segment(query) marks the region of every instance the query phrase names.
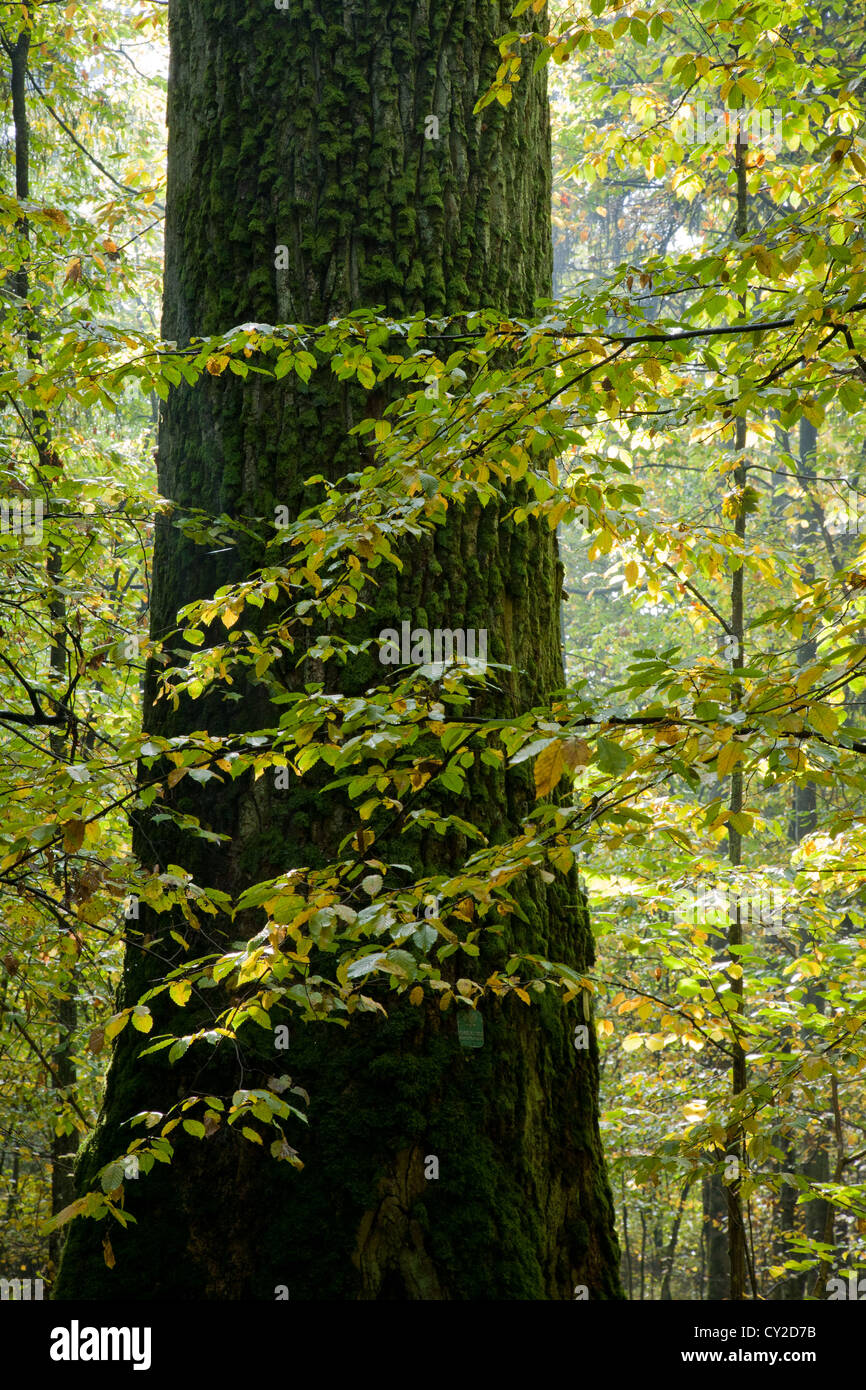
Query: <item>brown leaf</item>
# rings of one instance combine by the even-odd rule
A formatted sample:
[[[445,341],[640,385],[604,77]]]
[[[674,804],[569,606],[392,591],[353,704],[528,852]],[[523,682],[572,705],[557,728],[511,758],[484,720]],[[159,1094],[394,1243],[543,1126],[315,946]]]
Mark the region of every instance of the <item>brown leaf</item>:
[[[84,839],[86,824],[83,820],[73,819],[64,823],[63,828],[63,846],[66,853],[75,853],[81,846]]]
[[[97,1054],[103,1049],[104,1043],[104,1029],[100,1027],[93,1030],[90,1035],[88,1042],[88,1048],[92,1053]]]
[[[78,284],[82,276],[82,262],[80,257],[73,257],[68,264],[65,275],[64,284]]]
[[[576,738],[569,738],[562,743],[562,754],[565,765],[572,771],[588,765],[592,757],[592,751],[590,746],[584,739]]]

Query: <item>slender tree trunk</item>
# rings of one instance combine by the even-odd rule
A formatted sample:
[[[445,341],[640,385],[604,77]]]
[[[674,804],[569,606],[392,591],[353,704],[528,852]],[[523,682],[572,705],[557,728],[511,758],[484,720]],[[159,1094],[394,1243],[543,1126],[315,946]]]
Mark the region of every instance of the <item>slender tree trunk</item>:
[[[628,1228],[628,1208],[624,1199],[622,1205],[622,1235],[625,1259],[625,1271],[627,1283],[627,1291],[628,1299],[632,1300],[634,1296],[633,1287],[633,1279],[632,1256]]]
[[[746,1267],[745,1233],[739,1193],[741,1180],[740,1167],[744,1160],[743,1133],[736,1125],[728,1137],[727,1156],[735,1166],[733,1175],[728,1173],[725,1180],[728,1215],[728,1236],[731,1300],[745,1299]],[[745,493],[748,482],[748,466],[745,454],[747,427],[745,417],[738,413],[735,423],[735,450],[737,461],[734,478],[739,500],[734,530],[741,547],[745,548],[747,517]],[[738,1031],[743,1005],[743,977],[741,973],[731,984],[730,996],[733,1002],[732,1095],[735,1099],[747,1088],[746,1055],[740,1041]],[[735,645],[732,661],[733,670],[738,671],[745,667],[744,650],[745,617],[744,608],[744,566],[741,561],[732,576],[730,630]],[[742,239],[747,233],[747,139],[738,128],[735,147],[737,180],[736,235]],[[732,769],[729,808],[732,816],[743,812],[743,766],[738,763]],[[735,950],[744,943],[741,906],[737,895],[729,923],[728,946]],[[729,861],[735,869],[742,865],[742,837],[740,831],[728,823]],[[731,688],[732,707],[736,710],[742,704],[743,688],[737,680]]]
[[[499,66],[495,38],[510,27],[509,4],[484,0],[296,2],[286,12],[246,0],[170,0],[169,168],[164,333],[179,342],[245,321],[321,323],[360,306],[385,305],[389,312],[455,313],[483,303],[526,314],[551,285],[549,130],[544,78],[524,76],[507,108],[472,109]],[[112,1235],[117,1267],[106,1271],[97,1233],[76,1222],[61,1271],[60,1297],[271,1298],[281,1284],[293,1299],[571,1299],[578,1284],[594,1299],[620,1297],[618,1252],[597,1124],[598,1050],[575,1051],[566,1014],[547,994],[537,1008],[484,1005],[485,1043],[474,1053],[460,1049],[452,1014],[397,1005],[387,996],[389,1020],[356,1015],[346,1032],[318,1025],[292,1027],[288,1066],[311,1096],[309,1129],[297,1134],[305,1168],[298,1173],[223,1130],[205,1144],[179,1142],[173,1165],[127,1188],[138,1225]],[[371,404],[322,370],[305,387],[228,377],[177,390],[162,411],[159,488],[181,507],[258,516],[309,504],[302,480],[315,473],[338,478],[367,460],[349,428]],[[487,630],[489,657],[514,667],[501,696],[485,695],[484,712],[517,713],[562,682],[559,628],[561,569],[549,527],[509,524],[503,508],[451,507],[447,526],[404,550],[404,576],[384,576],[353,639],[411,619],[417,626]],[[265,777],[200,792],[186,779],[170,793],[173,804],[232,838],[229,851],[178,841],[152,822],[139,821],[135,848],[149,862],[181,861],[199,880],[231,892],[295,865],[327,862],[352,819],[349,807],[304,778],[278,793]],[[126,1030],[113,1059],[101,1126],[82,1166],[82,1183],[123,1144],[120,1124],[129,1114],[174,1100],[191,1072],[137,1056],[139,1043]],[[263,563],[261,555],[205,556],[168,523],[158,528],[151,630],[159,637],[174,625],[176,608]],[[523,895],[530,926],[510,928],[503,940],[588,966],[593,953],[587,915],[575,878],[550,885],[532,881]],[[527,779],[478,765],[461,811],[495,839],[513,832],[532,799]],[[251,685],[239,703],[172,710],[150,704],[148,727],[165,735],[196,728],[243,730],[275,723],[278,714]],[[141,930],[128,949],[123,1003],[130,1003],[179,953],[143,908]],[[430,836],[400,842],[418,872],[459,867],[467,846]],[[333,676],[321,668],[303,675],[346,693],[360,692],[382,676],[372,653]],[[246,1079],[275,1070],[274,1052],[247,1063]],[[232,1084],[217,1068],[195,1085]],[[276,245],[287,247],[288,269],[274,269]],[[429,1154],[439,1158],[439,1179],[424,1177]]]
[[[710,1301],[720,1301],[727,1297],[729,1289],[729,1274],[728,1243],[725,1225],[727,1210],[725,1187],[716,1173],[703,1180],[702,1187],[703,1217],[703,1239],[706,1258],[706,1283],[705,1300]]]
[[[30,135],[27,108],[27,73],[30,51],[30,30],[23,29],[11,51],[11,83],[15,146],[15,190],[18,201],[25,202],[30,198]],[[51,1080],[56,1096],[56,1114],[62,1114],[78,1080],[74,1054],[77,1019],[77,994],[76,967],[71,966],[66,984],[69,993],[57,1001],[55,1015],[58,1039],[52,1054]],[[51,545],[48,552],[49,614],[52,635],[48,667],[54,680],[61,682],[66,670],[67,651],[65,641],[66,601],[62,586],[63,558],[57,546]],[[51,1212],[55,1214],[69,1204],[74,1195],[74,1161],[80,1139],[79,1130],[59,1134],[55,1126],[51,1135]],[[29,257],[29,225],[26,218],[19,218],[16,229],[23,242],[20,267],[10,279],[15,292],[26,306],[28,355],[35,364],[40,356],[40,333],[28,300],[30,276]],[[29,430],[36,450],[36,476],[46,493],[50,491],[50,481],[56,461],[48,419],[44,411],[33,411]],[[66,1232],[62,1228],[51,1233],[48,1244],[52,1270],[56,1270]],[[53,757],[60,762],[67,757],[67,740],[63,733],[51,732],[49,743]],[[61,887],[66,875],[60,865],[54,870],[54,882]]]
[[[644,1301],[645,1295],[646,1259],[646,1220],[644,1210],[640,1209],[641,1233],[640,1264],[640,1292],[639,1297],[640,1301]]]
[[[667,1248],[664,1255],[664,1262],[662,1284],[660,1296],[661,1301],[671,1301],[670,1285],[675,1256],[685,1204],[692,1184],[692,1179],[688,1179],[683,1186],[675,1215]]]

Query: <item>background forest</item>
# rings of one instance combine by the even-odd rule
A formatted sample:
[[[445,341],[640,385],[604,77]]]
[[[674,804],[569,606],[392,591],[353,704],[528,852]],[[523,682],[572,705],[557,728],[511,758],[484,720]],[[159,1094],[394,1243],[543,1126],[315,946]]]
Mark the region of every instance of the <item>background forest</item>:
[[[286,581],[314,595],[341,544],[382,565],[398,528],[380,501],[390,488],[430,503],[511,482],[558,541],[565,572],[561,630],[568,686],[545,712],[498,728],[512,766],[530,768],[538,816],[523,841],[443,884],[421,883],[409,912],[437,921],[443,893],[470,927],[505,903],[527,845],[551,873],[579,869],[596,941],[595,966],[579,976],[527,951],[514,954],[487,986],[534,1009],[546,984],[574,1004],[575,1045],[593,1020],[600,1053],[601,1129],[616,1214],[623,1287],[629,1300],[853,1298],[866,1271],[866,723],[866,555],[864,16],[858,0],[715,0],[654,6],[619,0],[552,6],[544,38],[530,32],[544,6],[520,0],[501,43],[499,76],[480,105],[506,108],[532,62],[547,63],[553,121],[554,296],[533,321],[477,315],[452,351],[430,351],[419,327],[396,374],[417,387],[408,408],[372,410],[368,433],[381,511],[368,555],[334,505],[330,548],[311,530]],[[249,737],[246,746],[151,739],[141,731],[155,517],[161,510],[154,459],[160,404],[182,380],[249,374],[270,352],[276,375],[309,379],[311,341],[248,324],[182,351],[160,339],[168,7],[161,2],[58,4],[0,3],[3,120],[0,189],[0,730],[0,1274],[53,1280],[70,1218],[103,1220],[105,1265],[113,1264],[112,1233],[175,1124],[203,1143],[221,1119],[215,1110],[181,1112],[151,1142],[138,1130],[87,1200],[76,1194],[72,1164],[97,1119],[111,1043],[125,1028],[181,1057],[191,1042],[155,1031],[149,1002],[117,999],[125,934],[141,903],[180,910],[193,928],[222,904],[187,881],[183,865],[150,865],[133,855],[129,816],[159,800],[160,758],[171,760],[168,783],[305,772],[317,757],[349,780],[314,711],[292,704],[284,742]],[[237,661],[265,680],[274,660],[266,633],[243,624],[278,580],[227,587],[183,620],[190,659],[166,669],[166,684],[193,701]],[[403,772],[352,771],[361,821],[371,821],[412,775],[459,808],[465,686],[460,676],[437,687],[438,762],[401,724]],[[481,1000],[471,969],[448,987],[407,952],[362,932],[362,919],[336,977],[349,994],[376,970],[416,1004],[427,987],[457,1011]],[[313,349],[366,392],[381,381],[391,324],[372,310],[324,329]],[[273,980],[258,973],[253,943],[216,963],[216,980],[236,969],[248,990],[227,1029],[271,1024]],[[181,524],[215,554],[237,544],[236,522],[204,513]],[[361,881],[370,912],[400,906],[373,865]],[[164,986],[182,1011],[205,968],[191,961]],[[456,421],[477,473],[449,474],[455,446],[439,416]],[[339,941],[327,904],[309,915],[317,943]],[[282,1116],[250,1092],[235,1107],[268,1125]],[[356,738],[367,759],[382,750],[363,721]],[[298,1158],[278,1132],[275,1157]],[[274,516],[246,522],[263,534]]]

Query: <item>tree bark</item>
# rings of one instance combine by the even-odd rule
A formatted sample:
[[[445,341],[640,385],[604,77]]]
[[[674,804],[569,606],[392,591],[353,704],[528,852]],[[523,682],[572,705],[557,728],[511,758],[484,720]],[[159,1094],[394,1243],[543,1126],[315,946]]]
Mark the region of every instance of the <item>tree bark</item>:
[[[179,343],[247,321],[319,324],[359,307],[383,305],[389,313],[456,313],[482,304],[525,315],[551,288],[549,125],[544,75],[523,76],[508,107],[472,108],[499,66],[495,38],[509,28],[509,4],[474,0],[348,0],[341,5],[300,0],[285,12],[246,0],[172,0],[164,334]],[[284,1285],[292,1299],[570,1299],[582,1283],[591,1299],[620,1298],[619,1257],[597,1123],[598,1049],[576,1052],[566,1012],[547,993],[530,1010],[513,1000],[484,1004],[485,1046],[471,1053],[459,1047],[453,1014],[388,1003],[388,1021],[355,1014],[348,1029],[292,1026],[288,1068],[311,1095],[310,1124],[295,1139],[306,1167],[299,1173],[224,1130],[202,1144],[180,1140],[170,1171],[160,1166],[126,1192],[138,1225],[111,1233],[117,1267],[105,1269],[97,1231],[75,1222],[60,1275],[59,1297],[270,1298]],[[302,480],[319,472],[336,479],[367,460],[349,427],[371,409],[324,370],[306,386],[221,376],[173,392],[161,415],[159,489],[181,505],[247,516],[310,505]],[[352,639],[412,620],[414,626],[487,629],[489,657],[513,667],[501,694],[481,697],[485,713],[519,713],[563,682],[558,621],[562,571],[549,527],[509,523],[503,506],[450,508],[448,524],[404,550],[405,572],[381,583]],[[182,862],[199,880],[231,892],[295,865],[327,863],[352,818],[349,805],[304,779],[278,793],[265,777],[201,791],[185,779],[170,793],[171,803],[232,838],[228,851],[185,841],[147,820],[137,823],[136,850],[149,863]],[[194,1074],[197,1089],[231,1079],[136,1058],[141,1039],[119,1038],[110,1073],[102,1121],[80,1170],[82,1183],[124,1146],[122,1119],[145,1108],[162,1108]],[[151,631],[159,637],[173,626],[177,608],[264,563],[261,555],[205,556],[168,523],[158,527]],[[533,880],[521,898],[531,925],[508,925],[496,958],[516,944],[587,967],[593,956],[587,913],[574,876],[549,885]],[[505,776],[477,762],[461,812],[495,840],[513,834],[533,798],[525,771]],[[147,728],[160,732],[240,730],[276,724],[279,713],[250,685],[239,702],[167,710],[153,704],[155,672],[150,670]],[[122,1003],[128,1004],[182,954],[142,908],[141,937],[129,942]],[[399,857],[422,871],[458,869],[468,847],[453,838],[403,838]],[[373,652],[332,676],[318,669],[328,688],[358,693],[382,678]],[[263,1076],[279,1068],[273,1050],[257,1059]],[[439,1180],[424,1178],[426,1156],[439,1157]],[[274,269],[276,245],[288,248],[289,269]],[[439,139],[425,139],[426,116],[439,120]]]

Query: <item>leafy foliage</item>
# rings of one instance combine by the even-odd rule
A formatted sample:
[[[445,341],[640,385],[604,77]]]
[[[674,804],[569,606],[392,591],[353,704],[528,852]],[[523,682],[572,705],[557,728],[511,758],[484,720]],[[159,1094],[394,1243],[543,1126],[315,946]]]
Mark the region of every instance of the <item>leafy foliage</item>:
[[[524,55],[563,66],[557,194],[565,293],[523,322],[479,311],[459,318],[391,320],[374,308],[326,325],[244,324],[181,348],[144,327],[134,301],[153,301],[157,175],[136,161],[101,205],[78,157],[52,152],[40,201],[3,194],[0,213],[10,239],[0,361],[6,493],[46,499],[43,543],[1,536],[5,612],[0,721],[9,737],[0,834],[5,959],[1,1067],[27,1079],[3,1126],[27,1162],[40,1145],[22,1098],[44,1086],[61,1029],[56,1001],[76,1000],[75,1086],[54,1086],[53,1127],[85,1132],[107,1042],[129,1024],[148,1052],[241,1046],[243,1024],[271,1030],[285,1015],[342,1026],[404,994],[417,1006],[432,992],[443,1010],[483,1009],[484,997],[558,992],[601,1038],[607,1100],[605,1128],[624,1199],[645,1221],[653,1189],[675,1192],[695,1251],[701,1184],[721,1178],[759,1230],[752,1252],[754,1294],[811,1269],[816,1297],[833,1260],[863,1261],[864,920],[860,850],[866,730],[860,723],[865,656],[861,514],[865,280],[862,42],[853,5],[721,0],[679,11],[595,0],[559,14],[550,32],[503,35],[498,83],[478,102],[508,104]],[[368,462],[338,484],[312,477],[318,500],[297,518],[170,513],[172,524],[213,549],[258,537],[274,554],[268,566],[188,607],[158,650],[142,633],[153,511],[148,403],[206,375],[308,380],[321,371],[391,402],[356,425]],[[508,502],[517,525],[538,517],[560,534],[569,569],[568,684],[549,704],[508,721],[479,716],[478,692],[508,671],[455,664],[405,667],[352,698],[288,679],[286,659],[315,656],[325,669],[375,647],[342,636],[408,538],[434,529],[467,500]],[[161,801],[177,782],[308,775],[321,766],[357,811],[335,863],[294,869],[229,900],[182,866],[131,864],[124,815],[143,808],[174,819],[182,835],[215,833]],[[77,1214],[128,1221],[127,1183],[170,1157],[176,1127],[205,1143],[225,1123],[287,1163],[302,1163],[304,1095],[283,1075],[263,1089],[185,1097],[172,1113],[129,1117],[141,1134],[102,1172],[100,1189],[54,1212],[54,1229]],[[515,890],[533,873],[549,881],[579,864],[597,910],[599,965],[587,976],[528,952],[475,979],[481,943],[520,907]],[[138,1002],[107,1017],[129,897],[199,932],[207,918],[238,936],[230,951],[195,953]],[[137,732],[143,658],[158,670],[161,701],[232,699],[240,673],[280,711],[279,723],[226,739],[207,727],[171,740]],[[470,768],[531,765],[537,801],[515,837],[491,844],[455,809]],[[158,18],[145,8],[134,22],[110,12],[86,41],[55,13],[32,20],[31,54],[51,53],[52,105],[70,106],[83,53],[106,55]],[[782,112],[780,146],[688,140],[680,118],[696,100],[736,121],[747,105]],[[420,880],[376,849],[394,827],[466,837],[461,872]],[[836,1211],[829,1241],[790,1220],[787,1246],[771,1235],[787,1187],[808,1210]],[[121,86],[111,67],[95,100],[110,113],[100,138],[110,147]],[[210,1027],[184,1032],[184,1009],[220,985]],[[151,1001],[166,993],[178,1010],[176,1031],[152,1037]],[[801,1160],[820,1151],[834,1159],[821,1178]],[[791,437],[820,438],[821,468]],[[55,149],[48,127],[33,121],[36,146]],[[730,1087],[737,1055],[745,1057],[746,1084]],[[2,6],[7,45],[21,16]],[[809,788],[808,817],[789,824]]]

